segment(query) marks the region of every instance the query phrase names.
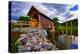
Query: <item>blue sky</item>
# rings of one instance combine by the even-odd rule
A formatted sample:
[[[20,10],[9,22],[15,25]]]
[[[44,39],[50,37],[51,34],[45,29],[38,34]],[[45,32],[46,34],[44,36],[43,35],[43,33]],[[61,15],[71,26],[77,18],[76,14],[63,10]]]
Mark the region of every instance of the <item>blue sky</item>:
[[[14,1],[10,4],[12,4],[11,7],[11,18],[13,19],[17,19],[21,16],[26,16],[32,5],[36,7],[39,11],[41,11],[46,15],[52,19],[55,17],[58,17],[59,21],[60,22],[64,22],[68,20],[72,20],[76,18],[77,18],[78,6],[79,5],[74,4],[76,5],[72,4],[74,5],[70,4],[61,4],[47,3],[41,3],[27,2]]]

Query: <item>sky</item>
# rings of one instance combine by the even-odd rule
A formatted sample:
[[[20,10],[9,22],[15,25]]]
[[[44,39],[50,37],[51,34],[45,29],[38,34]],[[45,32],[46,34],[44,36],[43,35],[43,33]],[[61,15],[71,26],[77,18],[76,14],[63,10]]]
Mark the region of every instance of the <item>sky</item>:
[[[62,23],[66,21],[73,20],[79,17],[77,16],[78,14],[78,5],[74,4],[62,4],[48,3],[42,3],[28,2],[24,2],[20,1],[22,2],[18,1],[12,1],[11,4],[11,14],[8,15],[11,15],[11,19],[17,19],[21,16],[26,16],[30,9],[32,5],[38,9],[39,11],[46,15],[50,18],[53,19],[55,17],[56,17],[60,20],[58,22]]]

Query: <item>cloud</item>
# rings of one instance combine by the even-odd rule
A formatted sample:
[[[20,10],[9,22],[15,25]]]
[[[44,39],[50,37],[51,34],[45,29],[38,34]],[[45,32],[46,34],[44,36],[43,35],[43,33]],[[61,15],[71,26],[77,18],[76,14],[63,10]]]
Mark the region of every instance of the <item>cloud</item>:
[[[73,10],[75,11],[69,10],[71,9],[76,5],[68,5],[65,10],[67,10],[65,12],[60,14],[60,15],[57,16],[59,20],[59,22],[63,23],[63,22],[76,19],[78,18],[77,14],[78,16],[78,10]]]
[[[51,11],[50,8],[49,8],[42,3],[29,3],[35,7],[37,8],[35,9],[37,9],[42,13],[46,15],[51,18],[52,18],[51,15],[51,13],[53,17],[55,14],[56,11],[57,13],[56,9],[53,8],[51,9],[55,11]]]
[[[18,2],[13,1],[15,2],[12,2],[12,13],[11,14],[12,18],[18,18],[20,16],[26,16],[32,5],[34,6],[40,11],[44,14],[51,18],[52,20],[54,17],[58,17],[60,23],[61,22],[65,22],[67,18],[67,20],[71,19],[69,20],[74,19],[75,19],[75,16],[77,19],[77,9],[76,11],[72,11],[69,9],[74,7],[74,5],[68,4],[59,4],[45,3],[41,3],[27,2],[22,2],[16,1]]]
[[[12,2],[11,11],[12,9],[11,14],[12,18],[17,18],[20,16],[26,16],[26,15],[30,8],[30,4],[29,6],[28,3],[24,2],[15,1],[17,2],[14,1]],[[15,17],[15,16],[16,16],[17,17]]]

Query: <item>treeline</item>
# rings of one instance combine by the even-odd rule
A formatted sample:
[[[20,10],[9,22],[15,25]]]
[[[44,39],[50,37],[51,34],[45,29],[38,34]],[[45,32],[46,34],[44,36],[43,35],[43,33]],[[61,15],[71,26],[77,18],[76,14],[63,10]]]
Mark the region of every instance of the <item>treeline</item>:
[[[77,35],[78,37],[78,19],[71,20],[63,23],[59,23],[57,18],[56,18],[54,19],[53,20],[55,26],[56,34],[56,35],[63,34],[63,33],[66,34],[66,29],[68,33],[68,35],[71,35],[71,30],[73,35]],[[66,25],[67,22],[67,27]],[[72,28],[71,26],[72,23]]]
[[[67,29],[69,36],[71,34],[71,30],[72,28],[72,34],[74,35],[78,35],[78,19],[76,19],[62,23],[59,24],[63,27],[64,27],[64,33],[67,33],[65,32],[66,30],[66,22],[67,24]],[[71,23],[72,23],[72,27],[71,28]]]
[[[78,27],[78,19],[73,19],[75,20],[67,21],[68,26],[71,26],[71,22],[72,22],[72,26],[76,27],[77,25]],[[62,23],[59,24],[63,26],[66,25],[66,22]]]

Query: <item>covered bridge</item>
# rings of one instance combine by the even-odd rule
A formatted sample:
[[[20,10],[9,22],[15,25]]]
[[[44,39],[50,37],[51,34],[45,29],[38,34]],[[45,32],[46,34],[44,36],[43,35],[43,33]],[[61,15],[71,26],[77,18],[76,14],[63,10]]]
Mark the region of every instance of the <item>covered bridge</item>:
[[[54,22],[53,22],[51,18],[50,18],[44,13],[38,9],[36,7],[32,6],[27,15],[28,17],[29,15],[30,19],[31,27],[35,28],[38,27],[40,28],[43,27],[41,28],[46,29],[48,33],[48,37],[52,43],[56,42],[54,41],[55,35],[54,37],[55,31]]]

